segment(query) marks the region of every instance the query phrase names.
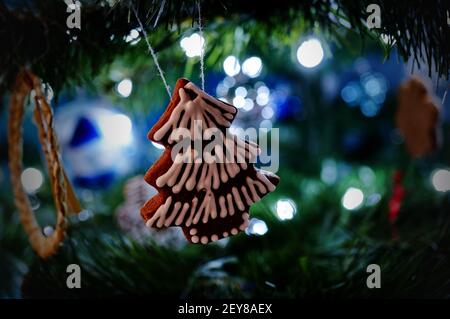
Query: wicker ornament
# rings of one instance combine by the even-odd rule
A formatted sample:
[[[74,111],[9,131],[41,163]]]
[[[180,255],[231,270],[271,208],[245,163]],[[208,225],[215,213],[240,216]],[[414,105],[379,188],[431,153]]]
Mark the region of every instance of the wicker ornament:
[[[33,250],[42,258],[48,258],[56,252],[65,235],[66,222],[65,218],[68,213],[82,210],[65,173],[60,157],[58,142],[53,127],[53,117],[52,110],[41,90],[41,82],[35,75],[28,71],[21,71],[17,76],[13,89],[11,93],[8,128],[8,144],[9,164],[15,204],[19,212],[21,221],[27,234]],[[23,170],[22,161],[22,125],[24,114],[24,102],[33,89],[35,106],[34,119],[38,129],[40,142],[46,159],[57,216],[55,231],[48,237],[44,236],[42,230],[37,221],[30,204],[29,199],[21,183],[21,175]]]

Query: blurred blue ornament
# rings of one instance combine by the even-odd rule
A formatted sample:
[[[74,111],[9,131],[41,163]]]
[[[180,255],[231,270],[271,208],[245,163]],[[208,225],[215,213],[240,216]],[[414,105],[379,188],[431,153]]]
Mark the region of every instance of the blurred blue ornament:
[[[106,102],[102,100],[76,100],[58,108],[55,118],[55,126],[60,142],[64,161],[68,169],[68,173],[76,186],[91,189],[103,189],[109,187],[117,178],[126,173],[132,168],[134,157],[136,152],[133,134],[132,122],[127,116],[115,110]]]
[[[341,96],[345,103],[346,102],[350,107],[356,106],[358,105],[361,99],[362,94],[360,86],[357,82],[353,81],[350,81],[341,91]]]
[[[377,115],[380,109],[381,105],[376,103],[372,100],[368,99],[365,99],[361,104],[360,109],[361,107],[361,112],[367,117],[373,117]]]
[[[341,98],[348,106],[352,107],[359,106],[362,114],[367,117],[373,117],[378,114],[385,100],[388,88],[388,84],[386,78],[380,73],[366,72],[361,75],[359,81],[351,81],[347,83],[341,91]]]
[[[93,123],[88,119],[82,116],[80,117],[76,126],[75,131],[70,142],[70,147],[75,148],[98,138],[100,138],[100,134]]]

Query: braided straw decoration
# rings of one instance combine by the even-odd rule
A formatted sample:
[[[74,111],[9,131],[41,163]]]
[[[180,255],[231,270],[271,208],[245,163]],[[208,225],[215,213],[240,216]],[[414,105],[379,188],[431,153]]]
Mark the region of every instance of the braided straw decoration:
[[[66,213],[71,209],[80,209],[64,171],[59,154],[59,147],[53,127],[53,117],[51,108],[42,93],[40,80],[34,75],[27,71],[21,71],[18,75],[12,91],[10,105],[10,115],[8,124],[9,164],[16,206],[19,212],[21,221],[29,238],[30,243],[33,249],[43,260],[54,254],[65,237]],[[44,236],[35,216],[21,182],[21,174],[23,170],[22,163],[22,125],[24,114],[24,101],[32,89],[35,93],[35,104],[34,117],[39,133],[39,137],[45,156],[49,173],[57,216],[56,226],[53,234],[48,237]]]

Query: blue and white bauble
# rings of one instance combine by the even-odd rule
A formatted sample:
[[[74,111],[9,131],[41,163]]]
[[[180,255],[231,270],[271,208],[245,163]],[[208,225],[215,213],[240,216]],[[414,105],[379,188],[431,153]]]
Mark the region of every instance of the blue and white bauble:
[[[104,189],[111,185],[116,178],[128,172],[132,166],[135,152],[132,123],[130,118],[114,109],[107,103],[101,100],[87,101],[72,101],[59,108],[55,117],[55,126],[61,146],[64,161],[67,167],[68,172],[74,184],[79,187],[93,189]]]

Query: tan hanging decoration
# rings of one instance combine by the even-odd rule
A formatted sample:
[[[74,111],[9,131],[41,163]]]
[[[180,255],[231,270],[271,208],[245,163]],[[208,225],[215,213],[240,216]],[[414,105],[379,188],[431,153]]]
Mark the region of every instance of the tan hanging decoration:
[[[404,138],[407,151],[414,158],[422,157],[434,151],[437,147],[437,131],[439,119],[439,104],[434,96],[428,92],[424,83],[417,77],[412,77],[401,85],[399,89],[398,102],[398,106],[396,114],[396,125]]]
[[[81,209],[80,205],[66,175],[60,158],[59,147],[53,125],[53,117],[52,110],[42,92],[40,79],[28,71],[21,71],[17,76],[11,95],[10,102],[8,129],[8,147],[9,161],[15,204],[19,212],[21,221],[28,236],[33,250],[42,258],[48,258],[56,252],[65,236],[66,222],[66,214],[71,213],[78,213]],[[24,102],[33,89],[35,106],[34,119],[38,129],[40,142],[46,159],[56,211],[57,218],[54,232],[49,236],[44,236],[32,209],[27,195],[21,183],[21,175],[23,171],[22,158],[22,124],[24,116]]]

